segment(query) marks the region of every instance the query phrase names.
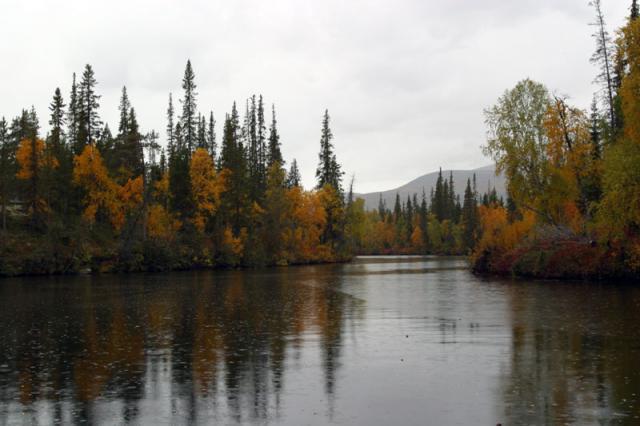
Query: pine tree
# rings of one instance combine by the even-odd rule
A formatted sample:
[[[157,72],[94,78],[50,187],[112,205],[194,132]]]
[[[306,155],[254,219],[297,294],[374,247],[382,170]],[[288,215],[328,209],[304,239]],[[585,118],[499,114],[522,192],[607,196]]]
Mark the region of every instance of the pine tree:
[[[131,177],[136,177],[144,175],[144,161],[143,136],[141,135],[134,108],[132,106],[129,113],[129,119],[126,143],[125,146],[125,161],[123,162],[123,166],[128,166],[131,173]]]
[[[118,131],[118,138],[124,140],[127,136],[129,128],[129,112],[131,108],[131,104],[128,97],[126,86],[123,86],[121,94],[120,104],[119,105],[120,117]]]
[[[65,134],[64,127],[66,121],[64,109],[65,105],[59,88],[56,88],[52,101],[49,107],[50,113],[49,125],[51,126],[51,131],[47,142],[48,154],[54,158],[58,165],[56,169],[49,169],[50,176],[47,176],[47,181],[49,205],[56,211],[63,213],[66,216],[69,201],[71,185],[73,164],[72,156],[65,143],[64,138]]]
[[[207,130],[207,149],[211,157],[216,161],[216,153],[217,147],[215,129],[215,122],[216,124],[212,110],[210,113]]]
[[[410,196],[407,196],[406,208],[405,213],[405,219],[406,235],[407,243],[410,242],[411,237],[413,234],[413,230],[414,204],[413,204]]]
[[[290,169],[287,175],[287,188],[301,187],[301,177],[299,169],[297,163],[297,161],[294,157],[291,164]]]
[[[393,214],[394,219],[394,223],[398,223],[402,215],[402,207],[400,199],[399,193],[396,193]]]
[[[432,197],[431,204],[432,212],[440,222],[444,220],[446,216],[446,206],[445,206],[447,194],[448,191],[445,187],[446,182],[444,182],[442,175],[442,169],[440,168],[438,176],[435,187],[435,191],[432,193]]]
[[[170,92],[169,97],[167,112],[167,126],[166,130],[167,140],[167,150],[170,158],[174,154],[175,146],[176,142],[174,122],[174,110],[172,98],[172,94]]]
[[[196,90],[195,77],[190,60],[188,59],[182,83],[182,88],[184,91],[182,102],[182,115],[180,119],[184,142],[188,151],[191,153],[196,145],[196,133],[197,121],[196,100],[197,94]]]
[[[262,193],[266,189],[267,161],[267,145],[266,141],[267,137],[267,133],[265,121],[263,98],[261,94],[258,99],[257,110],[257,135],[258,157],[258,162],[260,182],[260,188]]]
[[[379,201],[377,210],[379,219],[382,221],[384,221],[386,214],[386,208],[385,203],[382,196],[382,192],[379,195]]]
[[[68,139],[67,143],[71,148],[75,154],[80,154],[82,147],[78,141],[79,110],[78,90],[76,82],[76,74],[73,72],[72,86],[70,96],[69,109],[67,113],[68,133]]]
[[[51,127],[51,132],[50,139],[52,146],[57,148],[63,146],[64,130],[63,128],[66,122],[64,110],[65,105],[59,88],[56,88],[53,99],[49,107],[51,113],[49,123]]]
[[[98,115],[99,102],[100,96],[96,94],[95,89],[97,82],[91,65],[87,64],[83,73],[80,85],[78,98],[79,104],[78,139],[76,149],[76,153],[80,153],[86,144],[90,144],[98,140],[100,131],[102,124]]]
[[[448,219],[449,219],[457,223],[459,217],[458,212],[459,203],[459,199],[456,199],[455,189],[453,176],[453,172],[451,170],[450,173],[448,184],[447,212]]]
[[[181,123],[177,123],[174,130],[175,142],[173,153],[170,153],[168,164],[169,168],[169,193],[170,209],[176,214],[184,220],[189,219],[193,212],[193,204],[191,194],[191,184],[189,172],[190,170],[190,154],[184,143]]]
[[[477,201],[473,190],[472,189],[471,182],[468,178],[464,196],[464,201],[462,209],[463,235],[464,242],[466,250],[471,250],[475,245],[479,224],[479,220],[477,210]]]
[[[631,21],[635,21],[640,15],[640,12],[637,0],[633,0],[632,2],[630,18]]]
[[[336,156],[334,152],[334,148],[332,143],[333,135],[330,128],[330,119],[328,111],[326,109],[323,119],[320,145],[319,162],[316,172],[317,184],[317,188],[321,188],[327,185],[331,185],[340,195],[343,192],[341,183],[343,174],[340,166],[337,162]]]
[[[205,149],[208,153],[207,144],[206,132],[207,130],[206,121],[205,117],[199,114],[198,118],[197,131],[197,147]]]
[[[429,244],[428,221],[428,209],[426,195],[423,187],[423,189],[421,201],[419,213],[419,217],[420,229],[422,234],[423,244],[423,249],[424,253],[428,253]]]
[[[282,155],[280,147],[280,137],[278,133],[275,109],[275,105],[272,105],[272,119],[269,131],[268,145],[267,164],[269,168],[274,164],[277,163],[284,166],[284,161]]]
[[[248,160],[249,194],[251,201],[259,201],[261,194],[261,171],[258,136],[257,131],[258,124],[257,119],[257,109],[256,96],[252,94],[252,97],[247,101],[246,106],[244,130],[244,138],[248,151]]]
[[[227,221],[231,224],[234,235],[238,235],[242,227],[246,225],[246,216],[248,212],[248,202],[247,167],[247,163],[245,155],[245,149],[242,142],[239,115],[234,101],[231,114],[227,116],[225,120],[221,152],[221,169],[227,173],[226,190],[222,196],[222,209],[227,215]]]

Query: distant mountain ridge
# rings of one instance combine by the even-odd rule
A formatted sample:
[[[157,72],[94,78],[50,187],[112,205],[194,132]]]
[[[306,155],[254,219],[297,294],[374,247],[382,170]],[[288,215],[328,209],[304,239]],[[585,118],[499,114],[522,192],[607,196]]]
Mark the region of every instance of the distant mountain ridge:
[[[404,185],[394,189],[378,192],[373,192],[361,194],[354,194],[355,197],[364,199],[365,203],[365,209],[370,210],[377,209],[380,197],[384,200],[388,209],[392,209],[395,202],[396,194],[399,194],[402,201],[405,202],[408,196],[413,196],[413,194],[417,194],[420,200],[423,189],[428,198],[433,187],[435,188],[439,172],[436,171],[417,178]],[[495,176],[495,168],[492,164],[491,165],[471,170],[442,170],[443,177],[448,179],[451,172],[453,172],[454,185],[456,194],[460,195],[461,201],[464,195],[467,179],[472,179],[474,174],[476,175],[477,189],[480,194],[483,194],[489,190],[495,188],[498,195],[506,198],[506,183],[503,175]]]

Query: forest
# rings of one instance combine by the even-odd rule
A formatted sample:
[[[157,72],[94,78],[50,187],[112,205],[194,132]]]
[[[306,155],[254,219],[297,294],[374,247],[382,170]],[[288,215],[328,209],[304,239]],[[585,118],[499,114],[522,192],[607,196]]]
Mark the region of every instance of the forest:
[[[101,121],[98,81],[91,65],[86,65],[78,80],[74,73],[68,98],[56,87],[49,108],[49,131],[43,136],[35,108],[24,109],[14,118],[0,120],[0,275],[51,274],[84,272],[153,271],[199,268],[280,265],[346,261],[356,254],[437,254],[470,255],[474,271],[553,278],[636,276],[640,273],[640,31],[637,0],[633,0],[627,23],[610,36],[598,0],[593,3],[596,50],[591,61],[598,66],[600,88],[588,112],[570,104],[569,97],[549,90],[541,83],[526,78],[504,93],[493,106],[485,110],[487,141],[482,149],[508,181],[505,201],[492,190],[480,195],[474,178],[467,181],[464,194],[455,194],[453,178],[441,172],[435,188],[402,201],[398,196],[392,209],[381,201],[378,208],[369,212],[353,194],[353,180],[345,186],[343,169],[336,157],[328,110],[322,118],[315,189],[304,189],[295,158],[288,165],[282,154],[275,105],[266,106],[262,95],[249,97],[240,108],[234,102],[218,130],[213,112],[199,109],[195,72],[190,61],[186,63],[179,102],[169,93],[163,145],[156,130],[143,131],[126,88],[122,87],[117,130]]]

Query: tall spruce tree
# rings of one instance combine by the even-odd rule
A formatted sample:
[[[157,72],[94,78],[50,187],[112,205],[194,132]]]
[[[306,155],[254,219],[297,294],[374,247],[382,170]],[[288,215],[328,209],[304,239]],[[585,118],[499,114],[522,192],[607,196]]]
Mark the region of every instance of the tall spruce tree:
[[[210,112],[209,120],[207,124],[207,149],[211,157],[216,161],[216,154],[217,146],[215,128],[215,123],[216,123],[214,118],[213,111]]]
[[[222,196],[222,209],[226,214],[227,223],[231,224],[232,229],[235,235],[239,234],[241,229],[246,223],[246,216],[248,213],[248,205],[247,164],[244,145],[241,139],[241,132],[239,115],[234,101],[231,114],[226,116],[221,149],[221,168],[227,172],[226,190]]]
[[[56,88],[52,101],[49,107],[50,113],[49,125],[51,129],[46,146],[59,166],[49,171],[51,175],[47,177],[49,190],[48,193],[49,203],[53,210],[57,212],[63,213],[63,217],[66,217],[70,194],[72,176],[73,162],[71,154],[64,140],[65,136],[64,126],[66,122],[65,113],[65,105],[59,88]]]
[[[50,115],[49,125],[51,126],[50,138],[50,142],[53,147],[61,147],[64,142],[64,126],[66,122],[64,109],[65,105],[59,88],[56,88],[51,104],[49,105]]]
[[[271,124],[269,130],[268,147],[267,160],[267,164],[269,168],[274,164],[277,163],[281,165],[285,165],[281,151],[280,137],[278,133],[277,127],[277,123],[275,109],[275,105],[272,104],[272,119]]]
[[[319,163],[316,172],[317,184],[317,188],[321,188],[327,185],[332,186],[339,194],[343,194],[342,185],[342,179],[343,173],[340,166],[337,161],[332,142],[333,136],[330,126],[330,115],[326,109],[323,118],[320,144]]]
[[[630,18],[631,21],[635,21],[640,15],[640,11],[637,0],[633,0],[632,3],[631,9]]]
[[[438,221],[443,221],[446,217],[446,210],[447,188],[444,187],[446,183],[443,178],[442,173],[442,169],[440,168],[434,191],[432,195],[431,205],[432,211]]]
[[[72,84],[70,95],[69,108],[67,113],[68,133],[67,131],[68,139],[67,143],[74,153],[79,154],[82,148],[78,141],[79,111],[78,86],[77,88],[76,75],[77,74],[73,73]]]
[[[80,84],[78,97],[79,105],[78,138],[76,150],[78,154],[86,145],[98,140],[100,131],[102,126],[98,113],[100,96],[96,92],[96,87],[97,83],[94,72],[90,64],[86,64]]]
[[[468,179],[464,195],[464,200],[462,210],[463,234],[464,243],[467,250],[471,250],[475,245],[479,225],[479,221],[477,209],[477,200],[474,192],[472,188],[470,179]]]
[[[428,220],[428,213],[427,198],[423,187],[420,207],[419,212],[419,220],[420,228],[422,236],[423,252],[427,254],[429,247],[429,243]]]
[[[170,158],[174,153],[176,141],[175,132],[174,114],[174,110],[172,98],[172,94],[170,92],[169,97],[167,112],[167,125],[166,129],[167,143],[167,150]]]
[[[197,131],[197,147],[202,148],[208,151],[207,140],[206,134],[207,130],[206,120],[203,115],[199,114],[198,118]]]
[[[260,188],[263,193],[266,188],[267,168],[267,132],[264,113],[264,107],[263,96],[259,95],[257,107],[257,134],[258,156],[258,162],[260,182]]]
[[[182,102],[182,114],[180,119],[183,136],[183,141],[188,151],[192,152],[196,145],[197,129],[198,120],[197,113],[196,100],[197,94],[196,90],[195,77],[190,60],[188,59],[182,82],[182,88],[184,91]]]
[[[118,138],[125,139],[129,130],[129,113],[131,108],[131,104],[128,97],[126,86],[123,86],[119,105],[120,117],[118,131]]]
[[[136,116],[135,110],[132,106],[129,113],[129,119],[127,137],[125,147],[125,161],[123,162],[123,166],[128,167],[131,173],[131,177],[144,176],[144,139],[140,131]]]

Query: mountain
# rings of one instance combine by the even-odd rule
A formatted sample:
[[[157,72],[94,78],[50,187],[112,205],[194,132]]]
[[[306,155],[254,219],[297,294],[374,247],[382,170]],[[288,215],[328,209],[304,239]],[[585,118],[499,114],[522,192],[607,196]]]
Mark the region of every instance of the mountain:
[[[365,200],[365,208],[369,210],[377,209],[381,195],[388,209],[393,209],[397,193],[399,196],[404,203],[409,195],[417,194],[420,200],[423,189],[428,198],[432,188],[435,188],[436,183],[438,176],[438,171],[419,177],[404,185],[397,188],[385,191],[362,194],[354,194],[356,198],[361,198]],[[489,189],[495,187],[498,195],[506,198],[505,179],[503,175],[495,176],[495,167],[492,165],[472,170],[453,170],[454,185],[456,194],[459,194],[462,201],[467,180],[472,178],[474,174],[476,175],[477,189],[479,194],[484,194]],[[450,170],[442,170],[443,178],[449,179]]]

